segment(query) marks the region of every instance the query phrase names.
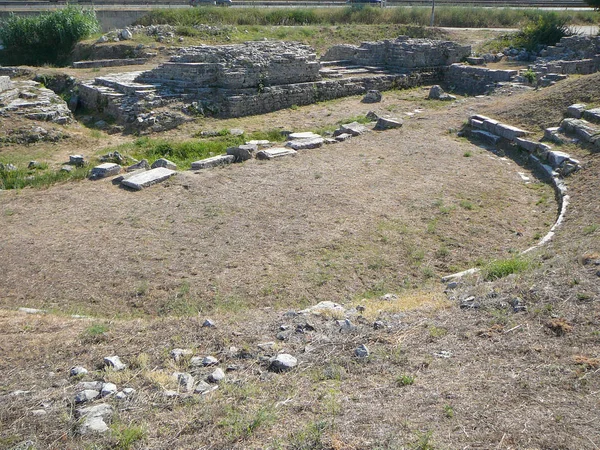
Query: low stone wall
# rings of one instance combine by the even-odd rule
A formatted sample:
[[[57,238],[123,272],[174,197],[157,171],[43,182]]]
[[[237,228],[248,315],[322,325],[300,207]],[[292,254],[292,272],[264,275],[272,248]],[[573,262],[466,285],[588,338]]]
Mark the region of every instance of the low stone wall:
[[[370,90],[388,90],[394,88],[409,88],[437,81],[442,77],[442,69],[437,69],[426,72],[418,72],[408,75],[403,74],[366,77],[356,77],[339,80],[326,80],[310,83],[301,83],[290,85],[267,88],[262,92],[251,91],[237,92],[233,95],[228,90],[223,90],[215,104],[215,108],[219,108],[215,114],[220,117],[238,117],[265,113],[290,107],[294,105],[300,106],[347,96],[363,94]]]
[[[125,59],[105,59],[99,60],[81,61],[73,62],[73,68],[88,68],[111,67],[133,65],[142,65],[149,61],[145,58],[127,58]]]
[[[483,67],[471,66],[460,64],[452,64],[448,69],[444,78],[445,83],[457,92],[472,95],[477,95],[484,94],[491,90],[497,83],[510,81],[519,74],[517,70],[494,70]]]
[[[462,61],[471,54],[471,47],[460,45],[454,42],[425,39],[412,39],[405,36],[401,36],[396,39],[373,42],[364,42],[360,46],[346,45],[337,45],[330,48],[321,59],[325,61],[348,61],[355,65],[383,67],[397,71],[408,71],[419,68],[445,66]]]
[[[12,89],[13,86],[9,76],[0,76],[0,92],[7,90]]]

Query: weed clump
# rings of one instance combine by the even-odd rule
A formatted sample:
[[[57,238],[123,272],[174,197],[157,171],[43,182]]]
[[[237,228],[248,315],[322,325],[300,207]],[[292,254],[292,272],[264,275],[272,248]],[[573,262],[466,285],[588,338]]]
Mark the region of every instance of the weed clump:
[[[484,268],[484,279],[487,281],[491,281],[505,277],[511,274],[523,272],[530,267],[530,262],[518,257],[493,261]]]

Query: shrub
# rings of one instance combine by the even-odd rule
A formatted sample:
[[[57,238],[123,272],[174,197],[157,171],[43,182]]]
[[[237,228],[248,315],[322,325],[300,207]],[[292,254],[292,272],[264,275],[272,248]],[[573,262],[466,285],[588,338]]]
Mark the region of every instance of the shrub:
[[[47,63],[61,66],[67,62],[70,53],[77,42],[101,30],[94,11],[70,6],[54,12],[46,13],[31,17],[24,17],[13,15],[9,16],[0,26],[0,38],[5,48],[4,57],[10,64],[28,64],[37,65]]]
[[[521,39],[523,39],[522,46],[529,50],[536,50],[542,46],[553,45],[560,41],[561,38],[572,34],[567,25],[567,20],[554,13],[540,16],[539,19],[530,22],[524,26],[520,33]]]
[[[596,10],[600,10],[600,0],[585,0],[586,4]]]

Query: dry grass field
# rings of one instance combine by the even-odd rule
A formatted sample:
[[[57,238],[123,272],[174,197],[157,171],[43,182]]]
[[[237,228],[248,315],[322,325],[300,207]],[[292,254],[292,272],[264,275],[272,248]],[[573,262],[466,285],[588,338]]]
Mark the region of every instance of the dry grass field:
[[[600,160],[595,150],[570,144],[564,147],[585,166],[567,180],[571,201],[566,220],[551,243],[529,254],[525,270],[491,282],[480,274],[461,281],[456,291],[445,294],[441,276],[475,266],[485,269],[492,260],[509,260],[542,238],[558,215],[552,188],[515,155],[496,154],[456,134],[471,113],[483,113],[540,134],[544,127],[557,124],[569,103],[599,101],[600,75],[573,78],[546,89],[503,96],[463,98],[451,104],[425,100],[427,89],[385,92],[383,103],[368,106],[355,97],[238,120],[199,119],[161,136],[171,141],[188,140],[202,130],[242,128],[248,133],[269,130],[316,131],[371,110],[405,119],[402,129],[368,133],[339,144],[303,151],[293,158],[267,162],[254,160],[200,173],[183,170],[168,182],[139,192],[125,191],[107,180],[60,183],[44,188],[0,191],[0,448],[73,449],[248,449],[594,449],[600,446],[599,415],[600,373]],[[0,160],[21,162],[36,158],[57,166],[75,152],[93,158],[134,139],[71,125],[61,143],[0,146]],[[137,389],[133,398],[103,400],[115,409],[107,434],[80,436],[73,403],[77,382],[99,380]],[[174,398],[163,395],[178,388],[172,372],[190,372],[200,381],[215,369],[194,366],[189,357],[214,355],[227,375],[216,390],[205,395],[182,393]],[[354,327],[344,331],[344,313],[289,314],[323,301],[342,303]],[[282,352],[296,356],[299,366],[284,374],[268,371],[269,358]],[[128,368],[117,373],[103,368],[103,356],[119,355]],[[480,309],[460,309],[458,299],[476,295]],[[69,377],[69,369],[80,364],[90,371],[84,377]],[[508,302],[519,296],[528,311],[515,313]],[[363,343],[371,350],[368,358],[355,358],[354,349]],[[176,347],[193,353],[176,361],[169,354]],[[40,308],[46,314],[24,314],[18,307]],[[207,317],[215,321],[215,328],[201,326]],[[397,300],[381,300],[385,293],[395,293]]]

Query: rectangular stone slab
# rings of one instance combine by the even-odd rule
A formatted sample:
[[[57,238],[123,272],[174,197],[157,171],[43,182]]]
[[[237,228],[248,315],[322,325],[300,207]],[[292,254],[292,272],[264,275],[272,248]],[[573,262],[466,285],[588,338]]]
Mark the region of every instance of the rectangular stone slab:
[[[261,150],[256,154],[257,159],[268,160],[280,157],[287,156],[292,156],[297,154],[297,151],[287,148],[271,148],[269,149]]]
[[[121,166],[117,164],[113,163],[105,163],[100,165],[93,168],[91,172],[91,178],[104,178],[109,176],[118,175],[121,170]]]
[[[149,170],[122,181],[121,185],[137,190],[139,190],[161,182],[166,180],[178,172],[161,167],[153,169]]]
[[[220,155],[193,162],[192,161],[191,168],[193,170],[197,170],[215,167],[229,164],[234,162],[236,156],[230,155]]]
[[[317,138],[302,139],[294,140],[287,142],[286,146],[296,150],[312,149],[320,147],[323,145],[324,141],[323,137],[315,137]]]
[[[524,136],[529,133],[526,131],[510,125],[498,123],[495,128],[495,134],[499,135],[503,137],[512,141],[516,139],[515,138]]]

